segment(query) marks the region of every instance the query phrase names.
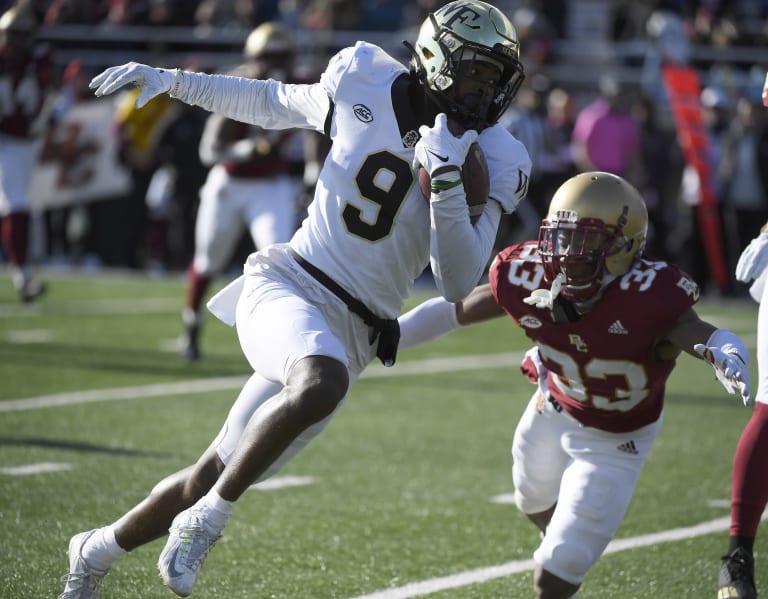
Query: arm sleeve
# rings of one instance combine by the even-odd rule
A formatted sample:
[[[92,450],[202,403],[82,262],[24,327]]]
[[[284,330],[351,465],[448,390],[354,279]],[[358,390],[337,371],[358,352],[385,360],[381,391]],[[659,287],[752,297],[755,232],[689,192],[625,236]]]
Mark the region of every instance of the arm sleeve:
[[[501,207],[496,201],[489,200],[482,215],[473,227],[467,216],[467,207],[463,186],[460,186],[440,193],[438,198],[433,194],[430,204],[431,219],[430,236],[430,264],[437,287],[443,297],[450,302],[458,302],[465,298],[477,284],[483,276],[491,255],[501,217]]]
[[[330,101],[322,84],[287,84],[272,80],[262,80],[223,75],[214,75],[184,71],[179,83],[171,95],[188,104],[198,106],[229,118],[269,129],[304,128],[322,132],[326,117],[330,108]]]
[[[461,327],[457,319],[456,306],[442,298],[438,297],[427,300],[398,318],[401,334],[399,344],[400,349],[408,349],[434,340]]]

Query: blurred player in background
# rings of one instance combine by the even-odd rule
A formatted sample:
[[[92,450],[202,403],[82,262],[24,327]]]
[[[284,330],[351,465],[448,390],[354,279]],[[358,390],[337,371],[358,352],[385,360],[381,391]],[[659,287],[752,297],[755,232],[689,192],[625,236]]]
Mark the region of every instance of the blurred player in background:
[[[527,352],[521,370],[537,387],[515,431],[512,449],[515,504],[542,532],[542,542],[535,552],[534,588],[539,599],[565,599],[576,595],[587,572],[602,554],[621,523],[653,443],[661,428],[665,385],[681,350],[710,362],[729,393],[738,392],[745,403],[751,402],[747,349],[737,335],[700,320],[693,308],[699,297],[698,285],[674,265],[643,256],[648,224],[647,209],[640,193],[623,178],[604,172],[587,172],[572,177],[555,191],[537,240],[514,245],[500,252],[491,266],[488,284],[478,287],[457,305],[441,297],[424,302],[400,318],[403,349],[431,340],[460,327],[508,314],[537,346]]]
[[[768,284],[768,222],[760,235],[751,241],[741,254],[736,269],[736,279],[746,283],[754,281],[750,289],[750,294],[759,304],[757,328],[757,355],[758,383],[755,408],[738,441],[733,463],[731,507],[731,524],[728,550],[721,560],[718,584],[718,599],[757,599],[754,577],[754,563],[753,546],[762,514],[768,503]],[[763,106],[768,107],[768,73],[762,95]]]
[[[45,292],[45,284],[32,277],[29,265],[30,205],[29,190],[32,173],[36,163],[40,137],[47,124],[53,105],[53,63],[49,48],[35,43],[38,22],[29,8],[12,7],[0,16],[0,236],[5,257],[10,266],[13,283],[22,302],[32,301]]]
[[[193,260],[189,267],[186,302],[182,315],[185,329],[180,343],[180,356],[188,362],[200,358],[199,338],[202,321],[201,306],[213,277],[220,274],[228,265],[243,233],[247,229],[256,248],[262,249],[274,243],[287,242],[298,226],[297,204],[302,188],[303,165],[301,132],[294,130],[270,130],[212,114],[208,119],[200,144],[200,156],[204,165],[212,167],[200,192],[200,201],[195,224],[195,251]],[[228,74],[254,79],[273,79],[295,84],[294,67],[297,49],[291,33],[278,23],[268,22],[256,27],[247,38],[244,49],[245,62]]]
[[[249,255],[242,276],[222,290],[207,304],[216,316],[235,327],[243,351],[253,370],[216,438],[194,464],[162,480],[145,499],[112,524],[72,536],[69,547],[70,564],[62,599],[96,597],[103,576],[127,552],[170,533],[157,563],[164,583],[179,596],[191,594],[208,552],[219,539],[239,498],[253,483],[270,478],[320,434],[340,408],[350,387],[375,356],[388,366],[395,362],[399,333],[397,317],[418,276],[430,265],[439,293],[456,302],[469,293],[486,270],[503,212],[512,212],[524,196],[531,166],[525,147],[497,122],[516,94],[524,78],[515,28],[499,10],[479,0],[460,0],[444,5],[424,22],[412,47],[411,70],[377,46],[362,41],[332,56],[318,83],[305,85],[159,69],[135,63],[111,67],[90,83],[100,97],[133,83],[142,89],[139,105],[162,93],[232,118],[270,129],[300,128],[324,132],[333,139],[305,219],[288,244],[274,244]],[[473,227],[461,174],[470,147],[475,140],[487,156],[490,190],[484,210]],[[417,183],[417,165],[423,166],[432,183],[428,201]],[[448,129],[448,118],[464,132],[458,138]]]

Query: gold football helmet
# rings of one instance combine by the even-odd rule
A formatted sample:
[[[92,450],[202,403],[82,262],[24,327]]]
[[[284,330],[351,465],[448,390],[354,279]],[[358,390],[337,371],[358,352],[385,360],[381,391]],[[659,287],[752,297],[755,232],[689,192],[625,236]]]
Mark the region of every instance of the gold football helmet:
[[[244,75],[261,78],[272,78],[277,80],[286,81],[292,77],[294,63],[298,49],[293,37],[288,29],[278,22],[265,22],[253,29],[246,39],[243,52],[244,56],[256,70],[250,74]]]
[[[604,274],[620,276],[629,271],[635,259],[642,255],[646,240],[648,220],[647,208],[639,192],[623,178],[607,172],[585,172],[572,177],[559,187],[552,198],[547,214],[540,227],[538,251],[544,267],[546,280],[551,284],[560,273],[563,278],[563,286],[560,292],[567,300],[584,301],[592,297],[600,288]]]
[[[500,10],[480,0],[457,0],[447,4],[428,16],[421,27],[414,46],[407,45],[412,53],[411,66],[428,94],[441,110],[465,126],[479,131],[495,123],[514,98],[525,76],[523,66],[520,61],[518,36],[514,26]],[[478,78],[474,64],[479,62],[491,65],[495,70],[494,76]],[[461,80],[470,80],[472,84],[461,86]]]
[[[38,27],[38,23],[33,13],[28,9],[24,7],[12,7],[4,12],[0,18],[0,31],[22,32],[27,33],[35,31]]]
[[[256,27],[247,37],[244,48],[244,55],[249,58],[255,58],[273,55],[288,54],[295,55],[297,50],[295,41],[290,33],[284,26],[277,22],[265,22]]]

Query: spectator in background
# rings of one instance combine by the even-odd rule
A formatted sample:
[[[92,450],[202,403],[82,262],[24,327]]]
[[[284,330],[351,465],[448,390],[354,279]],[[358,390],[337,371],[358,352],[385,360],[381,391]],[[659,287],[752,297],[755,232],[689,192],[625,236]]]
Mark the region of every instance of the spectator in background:
[[[758,99],[744,95],[738,99],[734,118],[723,138],[718,173],[722,189],[721,196],[729,272],[733,273],[740,250],[760,234],[760,228],[768,219],[768,121]]]
[[[52,0],[47,9],[43,21],[46,25],[51,24],[97,24],[104,21],[108,13],[108,5],[101,0]]]
[[[604,75],[599,82],[600,96],[579,111],[576,118],[572,138],[575,165],[579,171],[603,171],[618,175],[635,184],[639,177],[641,135],[638,123],[630,112],[631,100],[629,95],[616,78]]]
[[[199,146],[208,113],[197,107],[179,103],[178,110],[165,128],[157,144],[156,154],[158,166],[150,181],[147,191],[148,222],[147,226],[149,271],[163,271],[170,269],[187,268],[194,251],[194,229],[200,189],[205,181],[209,169],[200,161]],[[198,70],[188,66],[187,70]]]
[[[675,131],[663,128],[658,121],[656,106],[648,96],[641,94],[637,98],[633,107],[633,113],[640,129],[640,173],[638,179],[638,188],[646,203],[649,214],[649,235],[647,246],[649,254],[664,260],[675,261],[674,250],[669,246],[670,232],[677,221],[677,196],[683,169],[683,159]]]
[[[267,130],[212,114],[208,118],[200,145],[200,155],[203,163],[211,168],[200,194],[200,204],[196,218],[194,258],[189,267],[186,302],[183,312],[184,333],[180,346],[180,356],[186,361],[196,361],[200,358],[199,338],[202,321],[201,307],[212,279],[226,268],[243,233],[247,228],[257,250],[288,241],[297,227],[297,202],[302,189],[301,171],[303,164],[297,169],[292,163],[300,162],[300,150],[291,152],[291,138],[296,139],[301,134],[294,130]],[[289,31],[276,22],[268,22],[256,27],[247,38],[244,49],[245,62],[229,74],[254,79],[271,79],[295,83],[294,66],[297,49]]]
[[[180,105],[168,96],[159,96],[140,109],[134,107],[139,91],[134,89],[124,93],[119,99],[115,119],[115,124],[119,142],[119,160],[131,171],[132,189],[127,198],[119,198],[110,204],[113,212],[112,226],[116,226],[111,235],[112,242],[105,257],[107,263],[134,268],[142,266],[145,258],[143,245],[147,219],[146,197],[150,182],[158,166],[157,146],[166,128],[173,121],[180,110]]]
[[[507,112],[500,121],[526,148],[533,164],[526,201],[521,203],[515,213],[506,217],[502,222],[507,231],[502,231],[499,250],[510,242],[510,238],[516,236],[511,229],[518,220],[524,230],[520,234],[524,240],[536,235],[541,217],[546,211],[548,199],[542,196],[539,184],[541,172],[538,167],[544,144],[545,118],[544,99],[549,87],[549,79],[539,74],[529,78],[527,85],[521,88],[515,103]]]
[[[574,100],[571,94],[564,89],[556,87],[550,90],[546,96],[546,105],[544,118],[543,141],[538,160],[534,167],[538,174],[537,184],[538,188],[537,195],[541,198],[551,198],[557,188],[576,173],[571,144],[572,134],[576,115]],[[540,204],[540,217],[544,216],[546,212],[545,206]]]
[[[515,10],[512,16],[512,21],[517,30],[520,37],[522,52],[522,60],[530,73],[535,74],[551,62],[553,58],[553,47],[555,36],[554,28],[544,13],[530,6],[524,6]]]
[[[194,12],[197,25],[202,28],[237,28],[250,29],[263,22],[277,20],[280,15],[278,0],[201,0]]]
[[[28,261],[30,222],[30,207],[29,188],[39,146],[38,141],[47,124],[53,105],[53,63],[49,48],[35,44],[38,22],[32,13],[22,8],[15,7],[4,12],[0,18],[0,233],[3,251],[10,266],[13,283],[22,302],[32,301],[45,292],[45,284],[32,277]]]

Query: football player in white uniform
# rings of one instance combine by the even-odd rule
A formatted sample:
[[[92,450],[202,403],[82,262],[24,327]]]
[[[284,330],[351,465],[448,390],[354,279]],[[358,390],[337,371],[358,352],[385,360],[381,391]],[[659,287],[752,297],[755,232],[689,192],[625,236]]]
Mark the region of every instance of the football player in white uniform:
[[[237,499],[250,485],[273,475],[323,430],[366,365],[377,356],[386,364],[394,364],[399,333],[396,319],[415,280],[429,263],[439,292],[450,301],[459,301],[474,287],[486,269],[502,213],[513,211],[524,195],[531,165],[525,148],[496,121],[514,97],[524,77],[515,28],[498,9],[478,0],[462,0],[449,3],[427,17],[415,41],[410,71],[374,44],[359,42],[333,56],[317,84],[303,85],[158,69],[135,63],[109,68],[91,81],[99,97],[133,83],[141,88],[139,105],[160,93],[266,129],[306,128],[324,132],[333,139],[304,222],[288,244],[273,245],[248,256],[243,275],[209,301],[209,308],[224,321],[236,326],[242,349],[254,371],[235,402],[220,433],[194,465],[162,480],[146,498],[111,525],[74,535],[69,544],[70,568],[62,598],[93,597],[112,563],[132,549],[171,532],[157,564],[165,584],[182,597],[192,592],[205,556],[222,533]],[[475,141],[484,149],[490,173],[490,196],[478,221],[472,226],[459,170],[471,145]],[[433,192],[426,201],[416,180],[417,162],[431,175]],[[464,134],[457,138],[448,129],[447,118],[463,126]]]
[[[199,340],[202,322],[201,308],[212,279],[223,271],[243,233],[247,229],[256,248],[261,249],[273,244],[288,241],[297,228],[298,216],[297,202],[303,187],[301,173],[295,170],[301,159],[301,141],[297,130],[268,130],[214,114],[209,115],[200,143],[200,157],[204,165],[212,167],[200,192],[200,201],[195,224],[195,253],[188,270],[186,301],[182,315],[185,329],[180,343],[180,357],[193,362],[200,357]],[[243,77],[294,82],[293,70],[297,48],[290,32],[279,23],[265,22],[254,29],[246,40],[244,51],[245,62],[229,74]]]

